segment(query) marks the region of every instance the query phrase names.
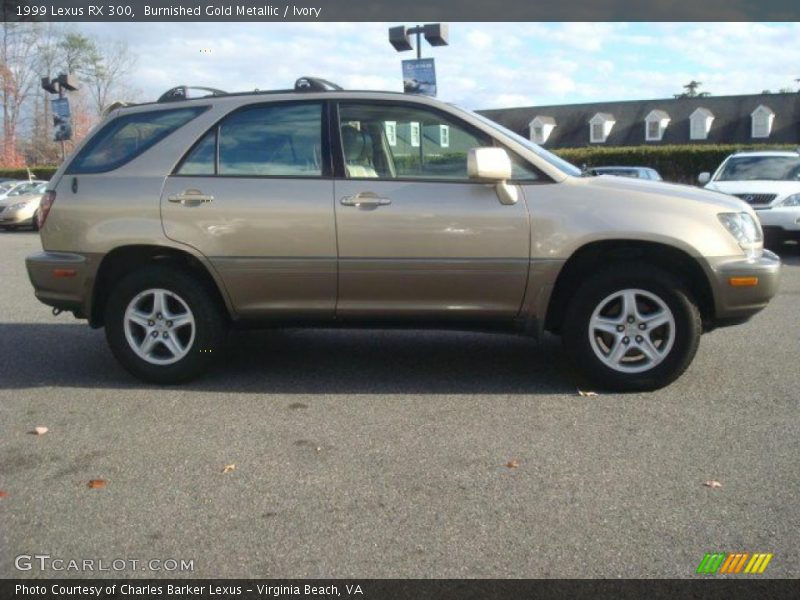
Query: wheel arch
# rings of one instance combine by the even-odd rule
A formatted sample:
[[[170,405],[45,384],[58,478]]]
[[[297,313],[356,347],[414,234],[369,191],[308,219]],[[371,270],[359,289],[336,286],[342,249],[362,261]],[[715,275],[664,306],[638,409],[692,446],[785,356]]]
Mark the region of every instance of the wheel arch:
[[[150,245],[127,245],[116,248],[104,255],[98,268],[93,285],[91,306],[89,314],[89,324],[95,328],[104,326],[105,307],[112,289],[126,275],[150,265],[169,265],[191,273],[197,277],[209,291],[218,304],[226,318],[230,320],[234,317],[232,305],[223,284],[214,270],[204,259],[181,249]]]
[[[683,249],[663,243],[628,239],[612,239],[587,243],[576,250],[561,268],[554,285],[547,307],[544,324],[545,330],[558,334],[571,296],[589,274],[610,264],[643,261],[658,267],[672,274],[682,281],[698,306],[705,327],[710,327],[714,320],[715,308],[713,291],[707,275],[700,263]]]

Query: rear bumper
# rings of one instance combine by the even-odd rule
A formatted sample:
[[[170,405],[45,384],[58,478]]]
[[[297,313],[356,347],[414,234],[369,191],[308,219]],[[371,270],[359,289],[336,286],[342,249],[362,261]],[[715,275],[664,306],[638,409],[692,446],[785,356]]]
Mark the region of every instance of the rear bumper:
[[[777,292],[780,278],[780,258],[772,252],[765,250],[763,256],[757,259],[727,258],[709,259],[708,263],[712,273],[711,282],[714,289],[715,309],[715,325],[719,326],[744,321],[764,308]],[[739,284],[733,286],[732,279]]]
[[[45,304],[61,310],[72,311],[77,318],[86,318],[90,313],[93,284],[99,261],[90,255],[58,252],[42,252],[26,257],[26,267],[37,298]]]

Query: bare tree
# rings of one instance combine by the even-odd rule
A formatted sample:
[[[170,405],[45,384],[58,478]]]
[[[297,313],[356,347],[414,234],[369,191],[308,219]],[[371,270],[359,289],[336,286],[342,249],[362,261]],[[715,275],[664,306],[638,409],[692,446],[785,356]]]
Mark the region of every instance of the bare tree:
[[[98,115],[102,114],[106,107],[115,99],[114,95],[126,90],[125,79],[132,71],[136,63],[136,57],[131,53],[126,41],[115,41],[108,43],[96,43],[96,50],[89,56],[86,64],[82,70],[82,78],[88,88],[94,103],[94,107]]]
[[[2,101],[3,118],[2,147],[0,151],[0,162],[9,166],[19,166],[22,160],[17,147],[18,128],[23,107],[34,89],[37,76],[37,37],[40,30],[39,24],[6,22],[0,28],[0,101]]]

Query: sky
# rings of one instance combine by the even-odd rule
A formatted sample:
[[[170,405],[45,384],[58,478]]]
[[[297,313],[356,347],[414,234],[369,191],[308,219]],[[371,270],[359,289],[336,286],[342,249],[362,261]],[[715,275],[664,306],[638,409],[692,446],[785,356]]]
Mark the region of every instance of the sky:
[[[456,23],[450,23],[450,46],[432,48],[423,41],[423,57],[435,57],[440,99],[473,109],[671,97],[692,79],[703,83],[701,89],[715,95],[758,93],[800,87],[800,23]],[[402,91],[401,60],[415,57],[415,51],[399,53],[388,43],[387,28],[398,23],[75,23],[70,28],[108,40],[125,39],[138,60],[131,84],[140,94],[137,100],[153,100],[166,90],[180,84],[207,86],[232,91],[291,87],[296,78],[303,75],[324,77],[348,89],[378,89]]]

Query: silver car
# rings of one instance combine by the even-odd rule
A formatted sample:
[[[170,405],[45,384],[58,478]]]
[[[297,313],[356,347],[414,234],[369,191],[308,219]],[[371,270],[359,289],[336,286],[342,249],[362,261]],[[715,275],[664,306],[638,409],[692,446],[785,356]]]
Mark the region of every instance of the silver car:
[[[9,230],[21,227],[29,227],[38,231],[38,212],[41,199],[46,192],[47,182],[29,184],[22,189],[21,193],[8,195],[5,199],[0,200],[0,228]]]
[[[350,92],[307,77],[290,90],[213,95],[189,100],[167,93],[168,101],[123,107],[110,112],[54,175],[39,210],[43,251],[27,258],[27,269],[39,300],[104,328],[113,353],[130,372],[150,382],[175,383],[196,377],[218,363],[226,330],[232,326],[385,326],[492,329],[537,337],[548,331],[562,336],[568,358],[591,384],[619,390],[654,389],[676,380],[692,361],[703,331],[744,321],[765,307],[777,290],[780,261],[762,248],[762,233],[753,209],[739,199],[691,187],[617,177],[584,177],[577,168],[484,117],[428,97],[379,92]]]

